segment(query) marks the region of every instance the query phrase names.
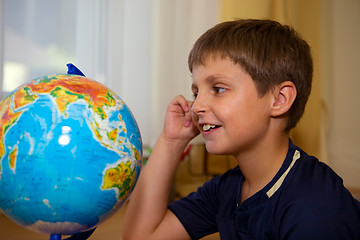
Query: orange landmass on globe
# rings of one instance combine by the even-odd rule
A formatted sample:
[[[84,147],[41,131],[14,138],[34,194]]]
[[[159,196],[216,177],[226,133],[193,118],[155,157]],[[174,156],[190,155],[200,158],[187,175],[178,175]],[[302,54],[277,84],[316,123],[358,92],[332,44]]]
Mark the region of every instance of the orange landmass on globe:
[[[125,162],[127,163],[122,162],[119,164],[114,168],[110,168],[106,170],[104,177],[104,182],[102,186],[101,185],[101,189],[106,190],[114,188],[118,189],[119,194],[118,198],[121,199],[128,195],[128,194],[131,190],[134,183],[134,177],[135,171],[131,169],[131,161]]]
[[[67,93],[68,90],[62,87],[58,87],[52,91],[52,92],[53,97],[55,94],[56,98],[56,103],[60,112],[62,113],[65,111],[68,104],[75,101],[79,99],[79,96],[75,95],[76,94],[72,95]]]
[[[140,155],[138,150],[133,146],[132,145],[132,149],[134,153],[135,157],[135,159],[140,160]]]
[[[98,129],[99,129],[99,125],[96,121],[95,123],[95,127],[93,123],[90,123],[90,125],[94,131],[95,134],[98,139],[102,139],[101,135]]]
[[[24,87],[20,89],[14,94],[14,108],[15,110],[30,103],[31,103],[38,98],[37,94],[32,93],[28,87]]]
[[[10,107],[11,99],[9,96],[2,101],[0,103],[0,139],[3,139],[3,137],[10,126],[18,119],[19,115],[21,115],[21,112],[13,112]],[[0,156],[2,156],[5,152],[3,141],[0,141]]]
[[[115,128],[115,129],[107,133],[109,139],[113,141],[115,141],[117,137],[118,133],[117,128]]]
[[[14,150],[10,152],[9,157],[10,169],[15,170],[16,166],[17,152],[18,154],[18,148],[19,147],[15,146]]]
[[[58,106],[61,111],[65,111],[66,105],[75,101],[79,99],[84,99],[94,111],[96,113],[103,119],[106,119],[107,117],[106,113],[103,108],[105,106],[115,106],[116,102],[108,88],[101,84],[93,80],[88,79],[81,76],[69,75],[55,75],[53,76],[45,77],[38,82],[34,81],[26,85],[33,92],[40,93],[46,93],[50,94],[56,98],[56,102]]]

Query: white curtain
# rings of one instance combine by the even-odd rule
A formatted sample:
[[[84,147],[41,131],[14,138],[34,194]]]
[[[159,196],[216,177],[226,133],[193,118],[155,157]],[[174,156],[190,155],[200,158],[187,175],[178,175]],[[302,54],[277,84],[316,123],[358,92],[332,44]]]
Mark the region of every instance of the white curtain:
[[[218,0],[155,0],[153,3],[153,12],[152,61],[152,103],[152,136],[156,137],[160,132],[162,128],[165,111],[170,100],[178,94],[182,94],[191,100],[191,76],[188,69],[187,60],[189,52],[197,38],[209,28],[218,23],[219,19]]]
[[[79,65],[89,73],[94,74],[96,80],[106,78],[106,84],[117,93],[129,106],[138,122],[141,131],[144,144],[153,145],[162,128],[164,116],[167,105],[172,98],[179,94],[183,94],[190,99],[190,91],[191,79],[187,64],[187,56],[195,40],[206,30],[218,22],[218,0],[126,0],[122,1],[114,0],[97,2],[93,0],[94,4],[89,5],[89,0],[81,0],[80,3],[83,7],[79,7],[79,21],[88,24],[87,29],[82,28],[83,24],[79,24],[78,31],[85,31],[83,36],[93,35],[91,39],[98,42],[93,52],[88,57],[86,53],[91,47],[91,43],[86,43],[86,37],[78,39],[78,53]],[[89,16],[88,12],[98,13]],[[86,6],[88,11],[81,11]],[[94,68],[99,70],[93,72]],[[100,40],[97,36],[101,36]]]

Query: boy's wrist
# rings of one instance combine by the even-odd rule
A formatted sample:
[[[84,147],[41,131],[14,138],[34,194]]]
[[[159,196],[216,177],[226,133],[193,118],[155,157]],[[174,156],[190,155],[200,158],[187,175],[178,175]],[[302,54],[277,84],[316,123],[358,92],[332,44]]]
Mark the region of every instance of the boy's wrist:
[[[181,139],[168,138],[164,132],[162,132],[159,137],[158,141],[162,142],[164,147],[168,149],[174,153],[174,154],[178,152],[181,154],[183,152],[190,141],[191,140]]]

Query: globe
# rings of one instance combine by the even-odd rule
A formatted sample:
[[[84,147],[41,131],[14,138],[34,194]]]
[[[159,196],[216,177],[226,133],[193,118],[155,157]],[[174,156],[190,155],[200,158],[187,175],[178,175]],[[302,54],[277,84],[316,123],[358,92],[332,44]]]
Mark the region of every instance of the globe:
[[[135,185],[142,166],[142,145],[140,133],[134,117],[125,103],[113,92],[102,84],[82,76],[70,74],[59,74],[35,79],[21,86],[8,95],[0,104],[0,208],[5,215],[18,224],[30,230],[52,235],[69,235],[95,228],[115,213],[126,201]]]

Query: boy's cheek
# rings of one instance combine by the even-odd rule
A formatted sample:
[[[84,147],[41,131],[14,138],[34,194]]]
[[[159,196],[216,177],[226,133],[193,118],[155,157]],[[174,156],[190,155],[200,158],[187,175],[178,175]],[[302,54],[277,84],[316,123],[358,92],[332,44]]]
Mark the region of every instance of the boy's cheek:
[[[191,113],[192,120],[194,124],[197,128],[199,128],[198,121],[199,120],[197,114],[195,114],[192,110]]]

